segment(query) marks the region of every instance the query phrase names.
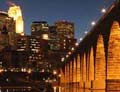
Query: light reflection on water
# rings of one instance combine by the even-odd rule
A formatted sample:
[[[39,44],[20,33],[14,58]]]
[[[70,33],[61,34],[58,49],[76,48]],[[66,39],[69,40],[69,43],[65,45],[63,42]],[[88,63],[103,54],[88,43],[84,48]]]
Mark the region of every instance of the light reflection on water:
[[[29,89],[0,89],[0,92],[31,92],[31,90]]]
[[[0,89],[0,92],[34,92],[32,90],[28,89]],[[100,90],[95,90],[83,89],[78,89],[80,90],[76,92],[120,92],[120,89],[119,91],[115,91],[111,90],[112,91],[108,90],[110,91]],[[74,92],[72,91],[67,91],[70,92]]]
[[[120,92],[120,90],[116,91],[118,90],[108,90],[110,91],[102,90],[95,90],[83,89],[85,90],[81,89],[77,92]]]
[[[93,90],[85,89],[81,89],[77,92],[107,92],[104,90]]]
[[[84,89],[81,89],[77,90],[67,90],[67,92],[120,92],[120,90],[108,90],[110,91],[102,90],[96,90]],[[62,92],[62,91],[61,90],[61,92]],[[64,92],[64,91],[63,90],[63,92]]]
[[[83,91],[79,91],[82,92],[107,92],[104,90],[85,90]]]

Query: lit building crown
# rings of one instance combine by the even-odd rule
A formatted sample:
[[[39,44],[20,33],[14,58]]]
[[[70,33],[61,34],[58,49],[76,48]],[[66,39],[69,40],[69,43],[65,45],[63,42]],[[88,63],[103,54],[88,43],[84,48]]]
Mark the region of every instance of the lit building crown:
[[[10,7],[8,11],[8,15],[14,19],[16,23],[16,33],[23,35],[24,33],[24,22],[22,17],[22,13],[20,7],[15,5],[14,5]]]

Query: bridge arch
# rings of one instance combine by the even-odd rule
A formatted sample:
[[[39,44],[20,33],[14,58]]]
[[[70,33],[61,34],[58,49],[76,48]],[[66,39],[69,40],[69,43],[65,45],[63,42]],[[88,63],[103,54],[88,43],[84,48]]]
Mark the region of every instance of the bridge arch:
[[[105,59],[106,61],[105,57],[105,53],[104,46],[103,37],[100,33],[98,36],[96,50],[95,65],[95,79],[93,83],[93,88],[98,89],[105,89],[105,85],[106,75],[106,63]]]
[[[113,79],[120,79],[120,29],[119,22],[118,21],[114,21],[111,29],[109,38],[108,47],[108,51],[107,66],[107,78],[108,80]]]

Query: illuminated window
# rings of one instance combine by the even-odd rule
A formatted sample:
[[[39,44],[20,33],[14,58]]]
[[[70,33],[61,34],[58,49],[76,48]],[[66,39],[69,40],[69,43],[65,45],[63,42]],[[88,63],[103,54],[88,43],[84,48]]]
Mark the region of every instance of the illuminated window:
[[[44,40],[48,40],[48,34],[43,34],[43,38]]]

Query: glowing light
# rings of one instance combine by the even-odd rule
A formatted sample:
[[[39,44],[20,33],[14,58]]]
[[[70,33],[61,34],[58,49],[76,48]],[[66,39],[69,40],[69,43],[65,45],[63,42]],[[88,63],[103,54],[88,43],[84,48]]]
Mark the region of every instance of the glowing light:
[[[22,67],[21,71],[23,72],[24,70]]]
[[[53,74],[56,75],[57,73],[57,71],[55,70],[53,70]]]
[[[8,14],[9,16],[14,18],[14,20],[18,20],[16,19],[20,16],[22,16],[22,14],[21,10],[19,6],[13,5],[15,6],[11,6],[8,11]]]
[[[0,73],[4,72],[3,71],[3,69],[0,69]]]
[[[48,80],[45,80],[45,82],[48,82]]]
[[[24,33],[21,33],[21,36],[24,36]]]
[[[21,70],[22,72],[26,72],[26,68],[22,68]]]
[[[76,43],[75,42],[75,46],[78,46],[80,44]]]
[[[29,68],[27,72],[30,74],[32,72],[31,68],[30,70]]]
[[[87,34],[89,32],[86,31],[83,33]]]
[[[106,9],[104,8],[100,11],[103,13],[107,12],[106,11]]]
[[[8,82],[9,80],[7,77],[6,81]]]
[[[60,77],[61,77],[61,74],[57,75]]]
[[[18,33],[22,35],[25,33],[23,32],[24,30],[24,24],[23,20],[21,16],[19,16],[16,21],[16,33]]]
[[[96,24],[95,21],[92,21],[91,24],[93,26],[97,25]]]
[[[7,69],[2,70],[6,72],[7,72]]]
[[[68,56],[70,55],[66,55],[66,58],[70,57]]]
[[[53,79],[54,82],[56,82],[56,79]],[[54,90],[54,92],[55,92],[55,91]]]
[[[45,70],[43,68],[41,72],[45,72]]]
[[[42,79],[45,80],[45,78]]]
[[[48,34],[43,34],[43,38],[44,40],[48,40]]]
[[[70,55],[73,53],[69,52],[67,53]]]
[[[73,46],[71,50],[74,51],[74,47]]]
[[[78,39],[81,41],[82,41],[82,38]]]
[[[11,69],[11,72],[15,71],[13,70],[15,69]]]
[[[25,34],[24,33],[24,22],[22,16],[22,14],[20,6],[16,6],[15,4],[13,5],[9,8],[8,13],[9,17],[11,17],[15,20],[16,24],[15,22],[16,28],[16,33],[20,34],[21,35]]]
[[[65,58],[63,58],[65,57],[61,58],[61,61],[64,62]]]

